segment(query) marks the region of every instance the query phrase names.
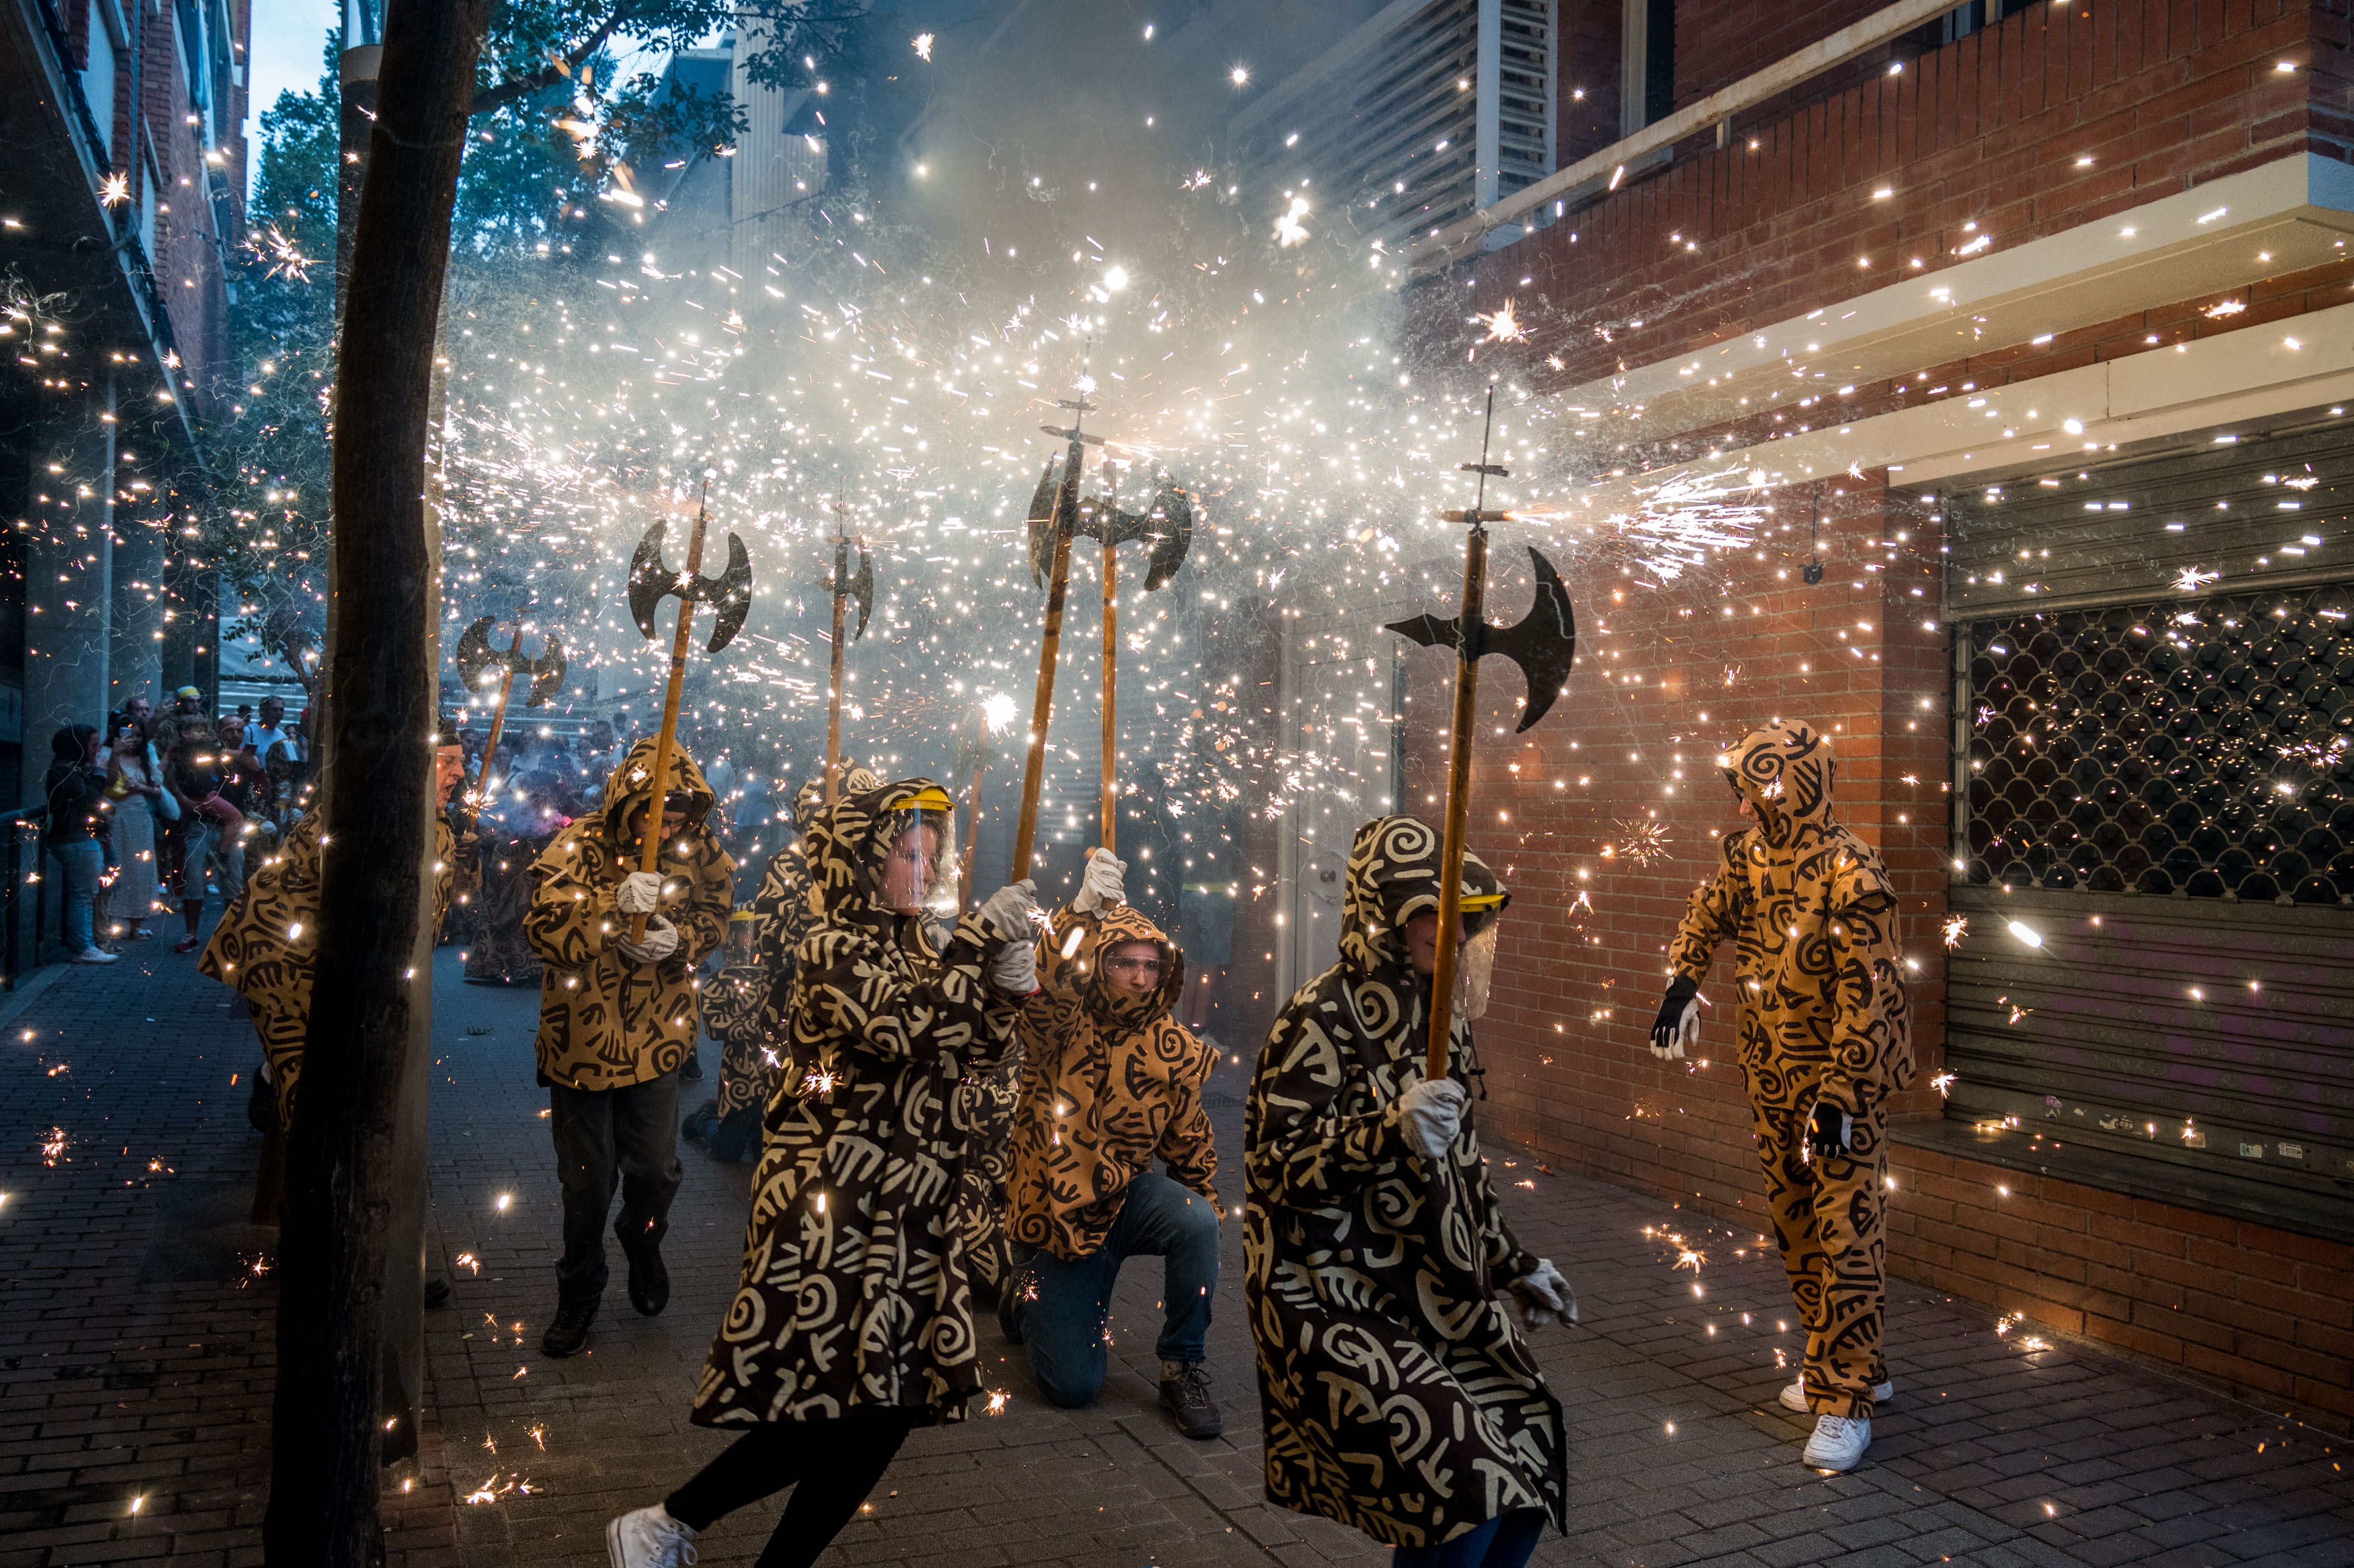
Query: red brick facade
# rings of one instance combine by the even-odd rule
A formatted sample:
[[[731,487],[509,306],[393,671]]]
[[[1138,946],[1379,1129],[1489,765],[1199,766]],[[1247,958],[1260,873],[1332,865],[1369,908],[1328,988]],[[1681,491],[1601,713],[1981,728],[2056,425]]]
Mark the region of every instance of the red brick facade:
[[[1762,1190],[1728,1019],[1709,1012],[1699,1062],[1660,1065],[1645,1049],[1674,925],[1735,813],[1712,759],[1744,730],[1776,715],[1806,719],[1831,735],[1840,756],[1837,811],[1880,850],[1901,891],[1920,1083],[1899,1110],[1933,1120],[1944,1037],[1944,916],[1951,825],[1948,637],[1938,610],[1940,524],[1918,490],[1874,473],[1823,486],[1819,586],[1803,584],[1810,493],[1781,491],[1760,550],[1720,556],[1660,587],[1637,577],[1603,535],[1555,556],[1578,610],[1581,656],[1569,695],[1532,735],[1509,735],[1517,679],[1493,661],[1485,673],[1470,842],[1513,886],[1482,1044],[1489,1124],[1570,1168],[1716,1215],[1757,1223]],[[1907,43],[1746,124],[1729,148],[1685,146],[1670,168],[1423,287],[1412,302],[1434,374],[1463,368],[1464,316],[1515,299],[1527,345],[1483,349],[1478,366],[1545,393],[1649,364],[1942,267],[1980,234],[2009,248],[2296,153],[2349,158],[2348,5],[2103,0],[2044,4],[1942,48]],[[2104,1344],[2340,1431],[2354,1423],[2354,1255],[2342,1245],[1899,1142],[1889,1246],[1894,1273]],[[2338,263],[2236,291],[2244,312],[2211,319],[2215,296],[2060,330],[2052,340],[1931,366],[1928,383],[1860,385],[1830,418],[1861,419],[1972,380],[1980,390],[2347,302],[2354,263]],[[1764,16],[1693,6],[1678,39],[1678,100],[1684,103],[1878,7],[1851,1]],[[1763,441],[1806,418],[1786,406],[1786,422],[1653,431],[1609,465],[1651,466],[1706,440]],[[1437,819],[1445,737],[1418,721],[1408,728],[1409,810]],[[1451,661],[1415,653],[1410,715],[1445,711]],[[1497,550],[1491,619],[1510,623],[1527,601],[1512,549]],[[1263,904],[1236,933],[1238,961],[1274,947]],[[1565,101],[1563,162],[1585,154]],[[1723,960],[1708,999],[1731,1002]]]

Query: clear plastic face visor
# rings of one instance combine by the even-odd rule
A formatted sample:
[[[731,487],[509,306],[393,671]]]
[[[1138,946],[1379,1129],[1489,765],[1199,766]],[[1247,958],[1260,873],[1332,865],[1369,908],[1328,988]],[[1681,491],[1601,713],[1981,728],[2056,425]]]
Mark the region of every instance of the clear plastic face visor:
[[[1500,924],[1494,916],[1506,900],[1502,893],[1464,895],[1460,906],[1467,924],[1477,926],[1464,939],[1458,956],[1455,1015],[1466,1022],[1475,1022],[1483,1016],[1489,1005]]]
[[[960,860],[956,837],[956,812],[953,800],[943,789],[928,789],[896,810],[882,880],[886,900],[898,906],[889,895],[914,892],[910,907],[954,918],[957,911]],[[907,857],[920,856],[920,863]]]

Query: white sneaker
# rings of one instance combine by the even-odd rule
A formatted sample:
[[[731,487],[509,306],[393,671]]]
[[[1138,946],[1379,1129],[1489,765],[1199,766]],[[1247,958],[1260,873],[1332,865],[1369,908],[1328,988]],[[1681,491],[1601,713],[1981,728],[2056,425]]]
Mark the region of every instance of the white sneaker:
[[[663,1507],[658,1504],[625,1514],[608,1522],[607,1538],[611,1568],[688,1568],[698,1560],[694,1543],[699,1533],[669,1516]]]
[[[1850,1471],[1859,1463],[1871,1440],[1870,1418],[1852,1418],[1826,1414],[1818,1417],[1816,1428],[1803,1453],[1802,1462],[1810,1468],[1837,1472]]]
[[[1786,1408],[1799,1414],[1808,1414],[1808,1407],[1804,1393],[1802,1376],[1782,1389],[1779,1395],[1779,1403]],[[1892,1402],[1894,1390],[1893,1382],[1890,1380],[1876,1385],[1872,1392],[1875,1404]]]
[[[70,962],[78,964],[103,965],[119,961],[119,955],[108,953],[94,947],[72,956]]]

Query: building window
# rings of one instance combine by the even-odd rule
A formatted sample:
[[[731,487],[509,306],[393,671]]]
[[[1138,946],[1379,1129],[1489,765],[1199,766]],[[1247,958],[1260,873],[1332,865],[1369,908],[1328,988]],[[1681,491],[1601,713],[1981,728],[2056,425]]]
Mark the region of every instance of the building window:
[[[1672,112],[1675,107],[1674,0],[1624,0],[1622,17],[1622,134],[1631,135]]]

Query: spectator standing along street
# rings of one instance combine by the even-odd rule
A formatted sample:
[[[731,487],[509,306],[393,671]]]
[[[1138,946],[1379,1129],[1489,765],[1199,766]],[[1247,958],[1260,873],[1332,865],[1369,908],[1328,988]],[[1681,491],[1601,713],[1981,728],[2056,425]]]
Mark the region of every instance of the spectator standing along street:
[[[109,795],[114,803],[112,841],[119,867],[113,903],[123,940],[151,940],[153,934],[143,927],[144,920],[156,913],[158,884],[156,803],[163,792],[152,768],[144,726],[134,710],[114,720],[114,740],[108,758]]]
[[[101,739],[95,726],[79,723],[59,728],[52,736],[53,761],[45,779],[46,822],[43,843],[62,871],[66,949],[72,963],[101,964],[116,962],[116,956],[99,950],[94,940],[93,903],[103,866],[109,812],[104,795],[107,776],[97,765]]]

